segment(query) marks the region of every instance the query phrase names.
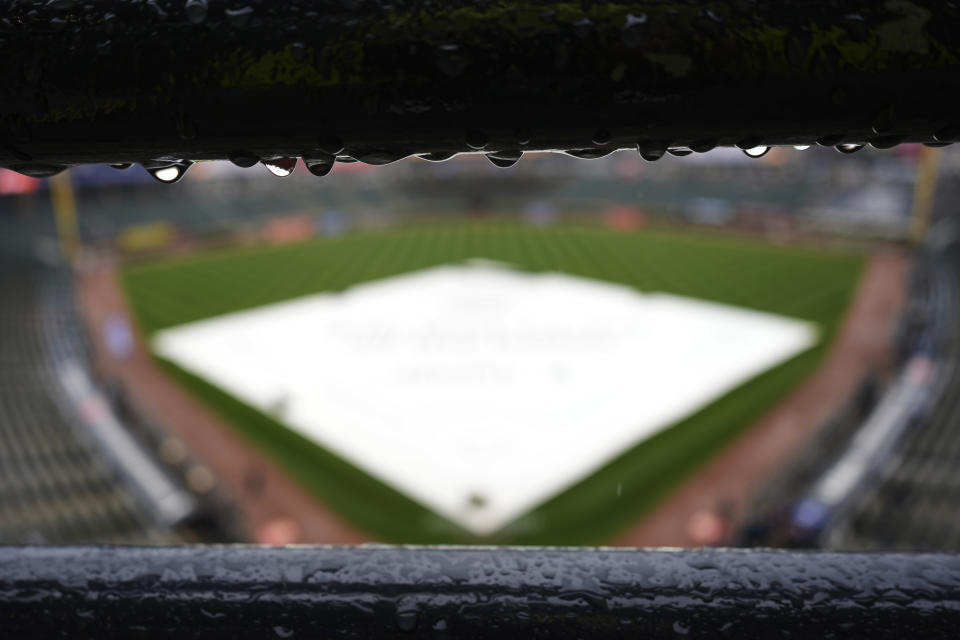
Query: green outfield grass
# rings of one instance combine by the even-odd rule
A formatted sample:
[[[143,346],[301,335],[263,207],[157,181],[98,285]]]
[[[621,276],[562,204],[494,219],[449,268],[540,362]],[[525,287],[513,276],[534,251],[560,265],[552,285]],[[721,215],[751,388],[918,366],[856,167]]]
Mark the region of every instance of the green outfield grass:
[[[127,296],[142,329],[148,334],[174,325],[322,291],[341,290],[358,283],[444,263],[479,257],[509,262],[527,270],[553,270],[625,284],[642,290],[667,292],[786,315],[819,323],[825,336],[819,345],[735,389],[694,415],[629,450],[589,478],[540,506],[487,542],[526,544],[600,544],[636,521],[681,480],[779,400],[815,368],[825,352],[858,281],[864,258],[857,254],[772,246],[759,241],[684,232],[644,231],[631,234],[584,228],[537,230],[500,223],[460,225],[359,234],[289,246],[219,251],[126,268],[122,276]],[[382,540],[408,543],[477,542],[459,528],[259,412],[170,363],[162,362],[172,376],[355,526]]]

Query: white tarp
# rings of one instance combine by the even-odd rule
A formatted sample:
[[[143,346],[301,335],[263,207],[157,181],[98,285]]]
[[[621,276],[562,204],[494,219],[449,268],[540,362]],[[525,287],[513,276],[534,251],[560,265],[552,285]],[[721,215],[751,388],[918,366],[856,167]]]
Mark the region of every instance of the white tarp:
[[[171,328],[155,335],[154,351],[250,404],[475,533],[489,534],[591,473],[620,452],[685,417],[736,386],[816,343],[817,331],[811,323],[662,293],[645,294],[624,286],[556,273],[533,274],[481,260],[463,264],[442,266],[356,286],[342,293],[319,294]]]

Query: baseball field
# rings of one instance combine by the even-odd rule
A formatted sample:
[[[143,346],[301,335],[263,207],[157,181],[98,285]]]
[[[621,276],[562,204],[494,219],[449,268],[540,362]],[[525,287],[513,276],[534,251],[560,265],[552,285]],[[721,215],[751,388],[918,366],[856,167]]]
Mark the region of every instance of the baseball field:
[[[214,251],[128,266],[122,275],[126,293],[141,330],[148,336],[179,326],[321,293],[345,291],[355,286],[403,274],[479,258],[496,261],[529,272],[557,272],[622,285],[636,291],[663,293],[805,321],[818,326],[818,339],[812,347],[743,382],[677,422],[621,452],[587,476],[486,537],[476,535],[290,427],[276,413],[259,409],[173,362],[160,359],[168,373],[352,525],[383,541],[417,543],[601,544],[642,517],[668,491],[774,405],[815,368],[827,349],[858,281],[864,257],[855,253],[769,245],[761,240],[688,232],[653,230],[625,233],[592,228],[531,229],[510,223],[486,222],[358,233],[278,247],[252,247]],[[591,425],[585,423],[583,437],[590,438]]]

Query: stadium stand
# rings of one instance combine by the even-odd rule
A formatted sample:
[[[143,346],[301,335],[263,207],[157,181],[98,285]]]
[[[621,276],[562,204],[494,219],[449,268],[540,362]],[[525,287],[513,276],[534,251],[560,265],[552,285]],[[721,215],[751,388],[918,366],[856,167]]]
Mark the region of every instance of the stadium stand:
[[[154,544],[204,540],[189,524],[201,515],[201,505],[170,476],[121,424],[90,376],[88,347],[74,303],[70,273],[57,267],[6,257],[0,269],[0,377],[0,543],[75,543],[89,541],[136,544]]]
[[[898,372],[878,396],[874,382],[868,380],[849,408],[829,422],[805,451],[757,496],[740,536],[741,545],[772,545],[867,550],[960,550],[960,522],[955,515],[959,489],[956,480],[960,436],[955,429],[960,373],[957,368],[960,345],[957,334],[960,306],[955,265],[949,261],[920,253],[911,278],[911,297],[902,315],[895,342]]]
[[[917,353],[929,353],[936,365],[936,379],[931,385],[930,397],[924,404],[924,410],[909,416],[906,430],[893,452],[882,460],[873,481],[836,518],[823,537],[825,547],[841,549],[960,550],[960,519],[957,515],[960,502],[960,488],[956,471],[960,462],[960,436],[955,427],[960,406],[958,358],[960,351],[957,329],[960,324],[960,300],[953,265],[938,265],[930,275],[928,310],[929,325],[923,333],[911,336]]]

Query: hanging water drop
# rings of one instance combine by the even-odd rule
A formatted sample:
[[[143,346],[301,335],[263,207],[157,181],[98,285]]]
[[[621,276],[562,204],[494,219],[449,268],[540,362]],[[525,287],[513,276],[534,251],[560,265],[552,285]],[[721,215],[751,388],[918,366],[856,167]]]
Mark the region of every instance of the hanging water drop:
[[[229,161],[235,165],[242,168],[248,168],[253,166],[260,162],[260,158],[252,154],[244,152],[233,152],[228,157]]]
[[[760,158],[767,154],[770,151],[771,147],[762,145],[748,148],[743,150],[744,154],[752,158]]]
[[[641,157],[648,162],[654,162],[662,158],[666,153],[666,149],[660,148],[642,147],[638,146],[638,150]]]
[[[522,155],[522,152],[518,151],[499,151],[485,154],[486,157],[491,163],[500,168],[508,168],[516,164]]]
[[[690,149],[679,147],[681,148],[671,148],[666,151],[672,155],[678,157],[682,157],[690,155],[693,153]]]
[[[178,182],[186,173],[189,168],[194,163],[187,161],[184,161],[163,166],[144,167],[152,177],[158,181],[167,184],[172,184]]]
[[[525,146],[531,143],[532,137],[532,131],[527,127],[519,127],[514,133],[514,138],[517,144],[521,146]]]
[[[853,143],[843,143],[835,146],[836,150],[842,153],[847,154],[851,154],[859,151],[864,148],[865,144]]]
[[[798,151],[803,151],[807,150],[812,146],[808,144],[804,144],[806,145],[794,145],[794,149]]]
[[[698,153],[704,153],[708,152],[712,150],[717,147],[717,142],[713,140],[699,140],[691,143],[689,146],[690,149]]]
[[[260,162],[274,175],[281,177],[287,177],[293,173],[298,159],[294,157],[280,157],[278,158],[264,159]]]
[[[120,170],[125,170],[131,167],[133,163],[113,163],[109,165],[112,169]]]
[[[335,159],[332,155],[328,157],[324,157],[304,158],[304,162],[308,170],[312,175],[321,177],[327,175],[332,169],[335,163]]]
[[[207,0],[187,0],[185,7],[185,11],[188,21],[194,24],[200,24],[204,22],[206,18],[208,9]]]

